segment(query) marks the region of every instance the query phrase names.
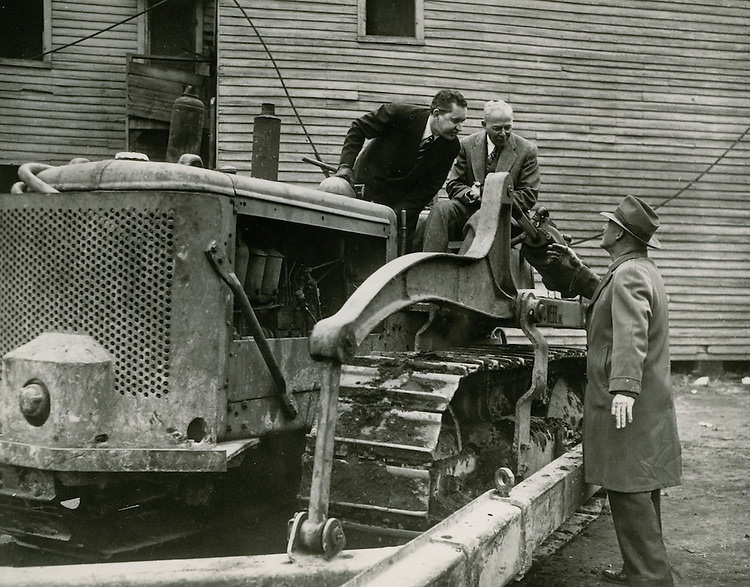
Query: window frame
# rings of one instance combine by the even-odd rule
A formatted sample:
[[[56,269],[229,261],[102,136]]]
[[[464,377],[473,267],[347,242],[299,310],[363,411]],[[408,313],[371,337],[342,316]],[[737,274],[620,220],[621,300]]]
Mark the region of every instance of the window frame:
[[[358,7],[357,22],[358,26],[357,41],[362,42],[417,45],[425,45],[424,30],[424,0],[414,0],[415,18],[415,37],[395,36],[371,35],[366,34],[367,0],[358,0]]]
[[[46,53],[41,59],[17,58],[4,57],[0,56],[0,64],[5,65],[18,65],[26,67],[33,67],[49,69],[51,66],[52,53],[48,53],[52,48],[52,0],[43,0],[43,21],[42,44],[42,53]]]
[[[194,51],[197,56],[203,54],[203,30],[204,26],[203,11],[203,0],[194,0],[195,35],[194,42]],[[137,43],[140,53],[144,55],[149,54],[151,34],[150,25],[150,20],[148,15],[145,15],[137,20]],[[139,13],[145,11],[149,5],[148,0],[138,0],[137,9]],[[216,0],[217,4],[220,0]]]

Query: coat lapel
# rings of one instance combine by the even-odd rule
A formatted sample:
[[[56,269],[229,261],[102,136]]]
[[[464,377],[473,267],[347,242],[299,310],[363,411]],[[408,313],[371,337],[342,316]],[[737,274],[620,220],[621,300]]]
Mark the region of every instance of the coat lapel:
[[[485,170],[487,154],[486,151],[486,132],[478,133],[478,135],[470,149],[469,156],[471,160],[472,171],[476,181],[483,183],[485,178]]]
[[[509,139],[504,146],[498,158],[495,169],[496,172],[506,172],[510,170],[516,158],[516,151],[515,149],[516,145],[515,136],[511,134]]]
[[[590,311],[603,290],[611,279],[616,268],[625,262],[631,259],[644,256],[643,253],[637,252],[633,252],[621,256],[612,262],[609,267],[607,272],[600,281],[590,300],[587,310]]]

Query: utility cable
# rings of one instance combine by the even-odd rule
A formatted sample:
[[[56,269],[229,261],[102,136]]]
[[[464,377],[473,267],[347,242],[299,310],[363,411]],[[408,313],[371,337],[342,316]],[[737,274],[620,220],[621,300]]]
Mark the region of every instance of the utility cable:
[[[678,197],[700,180],[708,173],[733,149],[741,142],[750,131],[750,127],[747,127],[739,137],[716,158],[706,169],[671,196],[667,198],[653,207],[656,211]],[[595,234],[582,238],[571,243],[571,246],[581,244],[597,238],[601,237],[603,231],[600,231]]]
[[[109,31],[138,17],[149,12],[171,0],[161,0],[149,8],[148,8],[138,13],[110,26],[100,30],[87,36],[72,42],[39,54],[29,59],[36,60],[45,56],[68,48],[81,43],[92,38]]]
[[[252,20],[241,5],[238,0],[233,0],[244,16],[255,33],[268,56],[276,72],[285,94],[296,117],[314,153],[317,160],[322,160],[310,135],[307,130],[288,90],[281,72],[271,52],[259,31],[254,24]],[[324,174],[328,177],[328,171],[323,169]]]

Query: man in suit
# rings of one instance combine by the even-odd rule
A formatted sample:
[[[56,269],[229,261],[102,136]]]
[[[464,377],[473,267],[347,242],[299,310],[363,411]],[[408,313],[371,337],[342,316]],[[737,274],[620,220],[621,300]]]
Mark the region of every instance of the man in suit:
[[[466,116],[467,102],[460,92],[453,90],[440,90],[435,95],[429,108],[402,103],[385,104],[373,111],[353,121],[344,141],[336,176],[344,177],[351,183],[364,183],[364,198],[395,209],[400,222],[402,209],[406,211],[406,235],[409,250],[419,214],[441,188],[459,149],[458,135]],[[372,140],[360,155],[365,139]]]
[[[587,386],[584,403],[584,468],[586,482],[604,487],[608,492],[614,525],[624,563],[621,571],[604,570],[604,578],[611,582],[642,586],[672,586],[673,582],[661,529],[660,490],[681,483],[681,448],[677,430],[670,374],[667,294],[658,268],[648,256],[647,247],[661,247],[654,234],[659,225],[658,216],[648,203],[628,195],[613,213],[602,213],[608,220],[600,244],[610,255],[611,263],[605,276],[599,280],[566,245],[550,245],[550,258],[572,269],[571,289],[591,299],[587,316]]]
[[[510,176],[512,196],[524,212],[532,208],[537,199],[540,180],[536,145],[512,132],[513,124],[513,112],[511,106],[503,101],[489,101],[484,105],[483,130],[462,139],[460,151],[448,177],[446,188],[450,199],[436,204],[430,212],[425,230],[423,250],[433,252],[446,252],[449,241],[463,238],[464,228],[468,220],[467,233],[473,229],[471,218],[480,207],[483,185],[486,175],[492,172],[508,172]],[[514,211],[516,217],[520,212]]]

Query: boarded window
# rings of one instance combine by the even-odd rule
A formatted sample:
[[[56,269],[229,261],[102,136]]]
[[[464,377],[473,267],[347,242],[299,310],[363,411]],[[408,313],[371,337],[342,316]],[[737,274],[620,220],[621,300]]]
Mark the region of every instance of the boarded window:
[[[415,0],[366,0],[366,35],[416,37]]]
[[[192,58],[196,57],[196,4],[194,0],[173,0],[166,4],[157,6],[149,12],[150,44],[149,50],[152,55]],[[158,0],[150,0],[149,6],[158,5]]]
[[[41,55],[44,51],[44,13],[44,0],[0,0],[0,58],[19,59],[31,59],[42,60]]]

